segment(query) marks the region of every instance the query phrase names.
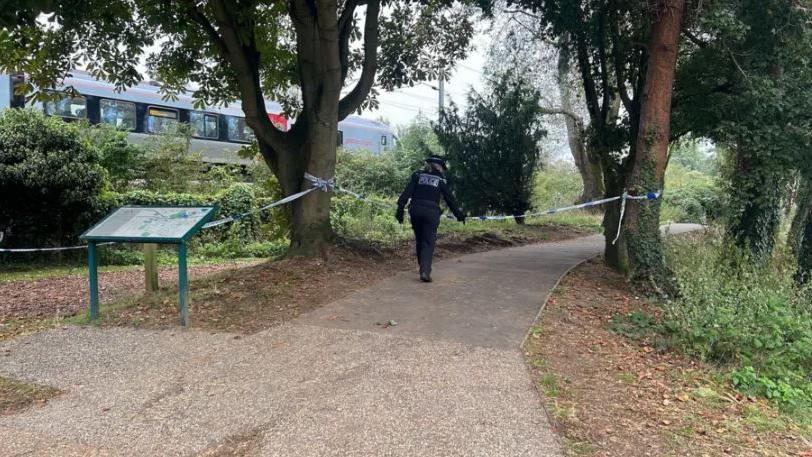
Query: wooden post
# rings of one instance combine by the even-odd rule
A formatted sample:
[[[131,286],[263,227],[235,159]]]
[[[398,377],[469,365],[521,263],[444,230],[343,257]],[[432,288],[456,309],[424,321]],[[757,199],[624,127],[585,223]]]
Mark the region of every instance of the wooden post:
[[[187,260],[187,246],[185,242],[181,242],[178,247],[179,293],[179,300],[180,322],[181,326],[188,327],[188,283]]]
[[[159,288],[157,260],[157,244],[153,243],[143,243],[145,281],[145,290],[147,294],[151,294],[157,292]]]
[[[92,321],[98,318],[99,303],[98,290],[98,283],[96,247],[96,243],[93,241],[88,241],[88,252],[89,282],[90,296],[89,319]]]

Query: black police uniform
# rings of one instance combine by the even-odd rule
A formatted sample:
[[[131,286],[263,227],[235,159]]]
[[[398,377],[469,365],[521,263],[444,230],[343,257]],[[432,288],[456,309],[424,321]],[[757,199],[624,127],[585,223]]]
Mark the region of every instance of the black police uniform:
[[[464,215],[459,209],[450,191],[444,176],[440,171],[433,170],[428,172],[416,172],[412,175],[408,185],[398,200],[397,218],[402,223],[404,207],[410,199],[409,212],[410,218],[416,241],[416,253],[422,278],[430,279],[431,267],[436,235],[441,213],[439,203],[441,196],[443,197],[456,218],[464,222]]]

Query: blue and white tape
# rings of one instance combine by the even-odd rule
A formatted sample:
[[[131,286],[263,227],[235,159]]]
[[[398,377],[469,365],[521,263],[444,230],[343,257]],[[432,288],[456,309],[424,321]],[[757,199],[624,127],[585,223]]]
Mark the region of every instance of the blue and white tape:
[[[335,186],[335,178],[325,179],[319,178],[309,173],[305,173],[304,178],[311,182],[312,188],[296,193],[264,206],[251,211],[234,215],[207,223],[202,227],[205,229],[214,227],[239,220],[252,214],[260,213],[272,208],[286,204],[304,196],[314,191],[319,190],[326,192],[332,190]]]
[[[336,184],[335,178],[323,179],[305,172],[304,178],[311,183],[312,187],[251,211],[237,214],[206,223],[202,229],[212,228],[237,221],[252,214],[264,212],[269,209],[289,203],[310,193],[317,190],[327,192],[334,190],[347,194],[366,202],[387,207],[395,207],[396,205],[371,200],[364,195],[341,187]],[[539,212],[529,213],[521,215],[491,215],[469,216],[468,219],[482,221],[537,217],[596,206],[622,199],[620,217],[617,234],[614,240],[613,245],[619,239],[627,200],[655,200],[661,197],[661,191],[649,192],[645,195],[630,195],[625,191],[621,196],[611,197],[559,208],[554,208]],[[87,245],[78,245],[62,247],[6,249],[0,248],[0,252],[10,252],[14,253],[64,251],[68,250],[85,249]],[[114,242],[99,243],[97,246],[110,245]],[[445,215],[450,219],[457,219],[451,215]]]
[[[280,206],[293,201],[317,190],[326,191],[332,190],[335,186],[335,178],[326,179],[322,179],[305,172],[304,178],[311,182],[312,187],[291,195],[252,211],[236,214],[204,224],[203,229],[211,228],[237,221],[250,215],[256,213],[260,213],[274,207]],[[20,253],[31,252],[39,252],[62,251],[82,249],[87,248],[87,245],[72,246],[45,248],[28,248],[6,249],[0,248],[0,252]],[[115,244],[113,241],[106,243],[100,243],[96,246]]]
[[[71,250],[86,249],[88,245],[76,245],[74,246],[55,247],[39,248],[30,248],[8,249],[0,248],[0,252],[21,253],[46,252],[64,251]],[[104,243],[97,243],[96,246],[102,246],[114,244],[116,243],[112,242],[106,242]]]
[[[655,200],[661,197],[661,191],[650,192],[643,196],[633,196],[626,193],[620,196],[610,197],[569,206],[549,209],[540,212],[526,213],[522,215],[492,215],[468,216],[467,219],[484,221],[491,220],[502,220],[518,218],[528,218],[555,214],[563,212],[601,205],[607,203],[619,200]],[[449,214],[445,217],[456,220],[455,216]]]

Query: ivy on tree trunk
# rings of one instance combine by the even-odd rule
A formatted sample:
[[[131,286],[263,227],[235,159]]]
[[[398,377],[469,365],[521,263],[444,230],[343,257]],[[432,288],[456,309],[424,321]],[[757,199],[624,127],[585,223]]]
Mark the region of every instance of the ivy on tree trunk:
[[[640,195],[663,189],[670,137],[670,117],[672,94],[680,36],[685,10],[685,0],[664,0],[657,3],[648,46],[647,74],[644,89],[633,165],[627,186],[629,194]],[[664,259],[659,225],[661,200],[652,201],[628,200],[627,204],[624,230],[627,238],[629,258],[629,278],[635,280],[646,280],[666,294],[673,294],[676,288]]]

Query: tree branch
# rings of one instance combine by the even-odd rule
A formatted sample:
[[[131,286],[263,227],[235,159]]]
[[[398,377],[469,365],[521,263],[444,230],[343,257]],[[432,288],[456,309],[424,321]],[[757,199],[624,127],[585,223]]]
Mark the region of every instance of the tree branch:
[[[632,108],[632,102],[627,89],[626,84],[625,65],[622,59],[625,54],[620,44],[621,39],[618,27],[618,20],[616,10],[610,4],[610,30],[613,46],[612,53],[615,71],[615,75],[618,93],[626,111],[630,112]]]
[[[683,33],[689,40],[700,48],[707,48],[710,44],[710,43],[702,40],[694,34],[688,29],[683,29]]]
[[[504,13],[513,14],[522,14],[530,17],[537,20],[541,20],[541,16],[537,15],[525,10],[519,9],[504,9],[503,11]]]
[[[364,61],[362,67],[362,73],[355,87],[344,97],[339,102],[338,119],[341,120],[347,117],[351,113],[359,108],[369,93],[375,81],[375,74],[377,70],[377,58],[379,35],[378,25],[380,8],[380,0],[370,0],[367,5],[364,36]]]
[[[186,2],[194,8],[187,8],[193,20],[199,23],[204,19],[209,25],[201,24],[210,36],[214,33],[221,38],[215,41],[223,58],[231,64],[233,69],[236,74],[243,111],[246,117],[246,123],[252,128],[258,139],[270,145],[276,153],[287,151],[289,144],[288,135],[275,128],[268,117],[259,76],[259,55],[253,36],[253,27],[245,27],[245,24],[236,24],[233,16],[222,0],[213,0],[213,7],[215,20],[219,33],[214,28],[199,8],[192,2]],[[238,30],[250,30],[249,44],[245,45],[240,37]],[[266,157],[272,164],[277,161],[277,157]]]
[[[600,12],[598,32],[599,33],[598,42],[598,50],[599,68],[601,80],[602,100],[600,111],[601,119],[606,120],[608,117],[609,109],[613,98],[610,87],[606,48],[606,40],[607,36],[606,25],[608,12],[604,9]]]
[[[592,74],[592,70],[585,41],[581,32],[576,36],[577,54],[577,58],[583,81],[586,102],[590,116],[594,119],[600,119],[600,110],[598,102],[597,92]]]
[[[546,115],[563,115],[568,117],[572,119],[580,130],[583,130],[584,123],[582,118],[577,114],[571,110],[565,109],[561,107],[539,107],[539,113]]]
[[[349,42],[354,23],[354,13],[358,4],[358,0],[347,0],[344,9],[341,14],[338,22],[339,32],[339,57],[341,65],[341,81],[343,85],[349,71],[349,59],[350,55]]]

